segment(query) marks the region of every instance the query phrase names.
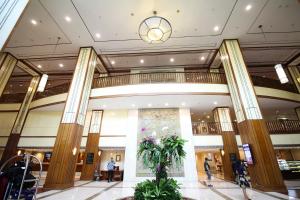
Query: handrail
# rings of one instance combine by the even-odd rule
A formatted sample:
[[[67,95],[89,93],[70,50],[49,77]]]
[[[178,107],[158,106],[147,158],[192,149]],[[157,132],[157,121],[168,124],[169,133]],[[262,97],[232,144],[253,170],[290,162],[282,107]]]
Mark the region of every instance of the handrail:
[[[285,134],[300,133],[300,121],[296,120],[286,120],[284,121],[266,121],[266,125],[268,130],[270,134]],[[222,130],[226,130],[226,126],[228,126],[228,125],[220,123],[214,122],[192,122],[193,134],[196,135],[218,135],[222,134]],[[238,132],[237,123],[233,122],[232,125],[233,129],[236,134],[240,134]]]
[[[293,84],[289,83],[281,84],[279,80],[272,79],[258,76],[251,76],[251,77],[253,84],[253,85],[258,86],[271,88],[283,90],[291,92],[296,92],[297,94],[297,90],[296,88]]]

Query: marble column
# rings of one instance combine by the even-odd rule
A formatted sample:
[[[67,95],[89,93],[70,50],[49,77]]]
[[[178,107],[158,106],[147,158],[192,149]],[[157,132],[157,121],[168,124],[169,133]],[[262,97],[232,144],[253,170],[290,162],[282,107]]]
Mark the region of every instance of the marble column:
[[[291,76],[293,82],[297,89],[298,93],[300,93],[300,74],[298,66],[288,66],[288,70]]]
[[[235,176],[232,169],[232,163],[238,159],[239,159],[239,152],[235,134],[235,132],[231,118],[230,113],[229,107],[218,107],[213,110],[214,121],[218,124],[219,129],[222,136],[224,154],[222,154],[223,167],[224,175],[224,179],[229,181],[233,181],[235,180]]]
[[[40,79],[40,77],[38,76],[34,76],[31,80],[31,81],[24,99],[21,105],[20,109],[18,113],[12,129],[9,137],[4,151],[1,160],[1,164],[13,156],[17,155],[17,147],[21,134],[29,109],[30,104],[37,90]]]
[[[271,191],[286,192],[286,187],[285,187],[275,154],[271,139],[261,112],[257,99],[253,85],[242,54],[238,40],[224,40],[220,48],[220,53],[226,76],[231,97],[237,120],[240,135],[243,144],[249,144],[252,150],[254,160],[254,164],[250,164],[248,168],[253,188],[259,189],[265,191]]]
[[[68,188],[74,186],[74,179],[76,170],[76,166],[84,125],[93,78],[95,68],[97,64],[97,55],[92,47],[85,47],[80,49],[79,55],[68,94],[61,122],[59,126],[57,135],[53,149],[52,157],[50,163],[44,187],[50,189],[59,189]]]
[[[15,57],[8,53],[0,53],[0,97],[1,97],[4,90],[9,79],[10,78],[13,71],[16,65],[17,61],[17,60]]]
[[[24,10],[29,1],[30,0],[8,0],[4,1],[1,1],[0,4],[1,11],[0,16],[0,31],[1,35],[0,40],[0,51],[2,50],[12,31]]]
[[[98,155],[99,149],[99,144],[101,125],[102,121],[103,111],[101,110],[93,110],[92,113],[90,125],[89,130],[84,157],[82,170],[80,179],[83,180],[93,180],[95,170],[100,168],[100,155]]]

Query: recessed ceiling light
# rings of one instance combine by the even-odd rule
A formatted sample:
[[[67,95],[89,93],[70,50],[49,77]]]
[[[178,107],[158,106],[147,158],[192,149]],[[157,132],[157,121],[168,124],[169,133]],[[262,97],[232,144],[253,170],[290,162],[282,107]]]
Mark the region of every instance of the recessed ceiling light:
[[[71,18],[69,16],[65,16],[65,20],[68,22],[71,22]]]
[[[251,10],[252,6],[253,5],[249,4],[245,7],[246,12],[247,11]]]
[[[152,104],[150,103],[149,102],[148,107],[152,107]]]
[[[114,65],[115,63],[114,59],[113,61],[112,59],[111,64]]]
[[[37,25],[37,21],[33,19],[32,18],[31,22],[33,25]]]
[[[108,107],[104,104],[104,105],[101,106],[104,108]]]
[[[182,102],[181,105],[184,106],[187,104],[184,102]]]
[[[219,31],[219,26],[215,26],[214,29],[214,31]]]
[[[60,62],[59,67],[63,68],[61,67],[63,67],[65,66],[61,63]]]
[[[142,60],[141,58],[140,63],[142,63],[143,65],[144,61],[143,58]]]
[[[203,55],[200,59],[203,61],[204,59],[205,61],[205,57]]]
[[[169,104],[167,103],[165,103],[165,106],[169,106]]]
[[[215,102],[212,103],[215,105],[217,105],[219,103],[215,101]]]
[[[98,39],[99,38],[101,37],[100,33],[96,33],[95,35]]]
[[[170,58],[170,62],[174,62],[174,58]]]
[[[206,121],[203,120],[200,122],[204,123]]]
[[[133,104],[130,106],[134,107],[137,105]]]
[[[208,115],[205,117],[208,119],[211,117]]]
[[[40,69],[43,67],[40,65],[36,66]]]

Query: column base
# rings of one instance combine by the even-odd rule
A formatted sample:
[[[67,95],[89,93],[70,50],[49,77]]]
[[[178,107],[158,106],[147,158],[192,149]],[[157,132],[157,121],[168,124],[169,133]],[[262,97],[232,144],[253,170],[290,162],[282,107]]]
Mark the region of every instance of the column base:
[[[280,172],[278,164],[271,139],[264,120],[260,120],[246,120],[238,124],[238,128],[241,136],[242,143],[250,145],[252,152],[254,163],[253,165],[249,165],[248,170],[250,175],[253,188],[264,191],[276,191],[284,193],[288,192],[284,184],[281,172]]]
[[[52,156],[48,170],[47,176],[45,182],[44,187],[48,189],[63,189],[75,186],[74,185],[74,180],[75,176],[76,166],[78,155],[80,148],[81,139],[83,131],[83,126],[76,124],[60,124],[54,147]],[[73,151],[76,147],[75,156]]]

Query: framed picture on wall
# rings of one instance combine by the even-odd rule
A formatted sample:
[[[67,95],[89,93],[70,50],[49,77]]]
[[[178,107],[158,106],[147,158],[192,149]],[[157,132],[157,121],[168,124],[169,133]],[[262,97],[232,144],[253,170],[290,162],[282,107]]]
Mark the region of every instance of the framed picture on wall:
[[[116,155],[116,162],[120,162],[121,160],[121,155]]]

